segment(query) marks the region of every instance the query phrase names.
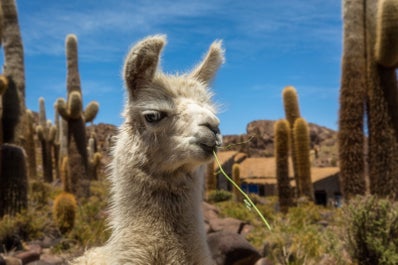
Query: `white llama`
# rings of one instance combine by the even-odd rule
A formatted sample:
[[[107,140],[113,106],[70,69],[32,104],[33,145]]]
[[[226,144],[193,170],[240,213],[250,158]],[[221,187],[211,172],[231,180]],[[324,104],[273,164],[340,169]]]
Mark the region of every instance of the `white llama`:
[[[221,143],[221,136],[218,128],[219,120],[216,116],[208,86],[224,59],[220,40],[214,42],[202,62],[191,73],[179,75],[167,75],[157,70],[160,52],[166,41],[164,36],[157,35],[144,39],[133,47],[126,58],[124,69],[124,78],[128,96],[124,112],[125,121],[120,128],[113,154],[111,181],[111,197],[110,220],[112,235],[105,246],[87,251],[85,255],[76,260],[71,264],[115,265],[119,264],[150,265],[204,265],[213,264],[206,240],[201,205],[202,201],[204,165],[212,159],[212,153]]]

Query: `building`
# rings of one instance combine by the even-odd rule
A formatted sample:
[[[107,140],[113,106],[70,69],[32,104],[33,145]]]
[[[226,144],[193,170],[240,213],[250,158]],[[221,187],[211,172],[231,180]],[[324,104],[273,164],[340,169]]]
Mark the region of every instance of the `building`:
[[[240,167],[241,188],[248,193],[254,193],[263,196],[273,196],[277,195],[276,165],[274,157],[257,157],[249,158],[246,154],[233,151],[218,152],[219,160],[225,172],[231,177],[232,171],[232,167],[234,163],[238,163]],[[311,176],[313,183],[315,201],[319,204],[323,204],[325,205],[331,202],[338,203],[341,199],[341,191],[339,179],[339,167],[311,167]],[[217,164],[215,164],[214,171],[215,169],[217,180],[217,189],[231,190],[232,186],[219,171]],[[291,163],[290,164],[289,172],[292,186],[293,188],[295,185]]]

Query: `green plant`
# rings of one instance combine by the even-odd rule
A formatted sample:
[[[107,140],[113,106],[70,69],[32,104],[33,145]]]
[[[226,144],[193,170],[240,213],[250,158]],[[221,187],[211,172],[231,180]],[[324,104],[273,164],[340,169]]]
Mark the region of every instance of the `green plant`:
[[[346,225],[346,243],[348,244],[350,253],[355,260],[357,260],[359,265],[389,265],[398,264],[398,203],[387,199],[379,199],[375,196],[365,196],[352,199],[349,204],[344,207]]]
[[[13,216],[5,215],[0,220],[0,253],[2,252],[9,251],[14,249],[21,250],[23,247],[21,243],[22,239],[26,241],[37,239],[43,236],[43,232],[48,224],[47,217],[48,216],[41,211],[37,211],[25,210]]]
[[[33,203],[35,207],[40,208],[48,205],[48,201],[50,198],[51,185],[50,184],[35,180],[36,181],[34,181],[30,183],[30,187],[29,200],[32,205]]]
[[[75,222],[77,207],[77,203],[75,198],[73,194],[62,192],[55,198],[53,208],[53,214],[54,220],[56,224],[60,231],[64,234],[69,232],[73,229]]]
[[[212,190],[208,192],[207,197],[208,202],[213,203],[217,202],[226,201],[230,200],[232,197],[232,193],[225,190]]]
[[[345,250],[340,238],[342,233],[337,225],[340,217],[338,210],[334,209],[326,209],[311,202],[290,208],[288,213],[284,215],[278,214],[272,219],[272,225],[274,229],[263,236],[264,243],[263,254],[271,259],[275,264],[282,265],[300,265],[304,264],[309,265],[325,264],[344,265],[352,264],[351,260],[344,254]],[[321,223],[328,223],[326,227]]]
[[[107,208],[107,188],[110,184],[105,181],[92,181],[91,190],[91,196],[78,205],[76,220],[74,228],[67,236],[70,239],[77,242],[79,246],[87,247],[104,244],[110,235],[110,231],[108,228],[106,220],[107,212],[103,210]]]
[[[292,191],[291,189],[289,175],[289,156],[290,134],[290,126],[287,120],[279,120],[274,124],[275,146],[275,151],[276,173],[278,193],[280,208],[283,213],[287,212],[289,207],[293,205]]]
[[[308,126],[306,122],[303,118],[297,118],[294,124],[293,132],[295,147],[294,145],[296,155],[298,174],[300,180],[299,183],[300,184],[299,189],[301,194],[311,200],[314,200],[313,186],[311,178],[311,172],[310,149],[310,141],[309,130]]]
[[[256,206],[248,195],[241,189],[239,185],[232,180],[224,170],[220,163],[220,162],[217,155],[215,151],[213,149],[213,153],[215,160],[216,161],[220,171],[225,178],[241,193],[244,198],[243,200],[248,209],[254,209],[265,225],[270,231],[271,229],[271,228],[264,216]]]

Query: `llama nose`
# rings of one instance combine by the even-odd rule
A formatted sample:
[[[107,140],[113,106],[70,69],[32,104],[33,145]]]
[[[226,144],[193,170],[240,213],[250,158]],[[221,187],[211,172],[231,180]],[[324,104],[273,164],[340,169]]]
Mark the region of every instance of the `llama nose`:
[[[222,136],[219,127],[216,125],[212,125],[208,123],[204,124],[209,130],[213,132],[215,137],[215,144],[218,148],[219,147],[222,145]]]

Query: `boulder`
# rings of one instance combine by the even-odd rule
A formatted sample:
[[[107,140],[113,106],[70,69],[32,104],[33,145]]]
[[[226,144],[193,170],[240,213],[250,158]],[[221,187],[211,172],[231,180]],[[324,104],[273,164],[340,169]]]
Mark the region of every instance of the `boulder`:
[[[211,250],[212,256],[215,261],[217,265],[254,265],[261,257],[257,250],[242,236],[237,233],[222,231],[209,234],[207,239],[210,250]]]
[[[22,261],[19,259],[14,257],[8,256],[7,256],[3,259],[5,260],[5,264],[8,265],[22,265]]]
[[[254,264],[257,265],[274,265],[274,263],[272,261],[265,257],[264,257],[260,259]]]

